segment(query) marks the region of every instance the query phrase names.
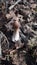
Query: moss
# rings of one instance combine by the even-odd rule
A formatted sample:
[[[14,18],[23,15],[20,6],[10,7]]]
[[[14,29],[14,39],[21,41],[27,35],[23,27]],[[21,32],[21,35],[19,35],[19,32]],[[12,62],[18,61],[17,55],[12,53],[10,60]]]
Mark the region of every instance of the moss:
[[[37,12],[37,6],[34,10]]]

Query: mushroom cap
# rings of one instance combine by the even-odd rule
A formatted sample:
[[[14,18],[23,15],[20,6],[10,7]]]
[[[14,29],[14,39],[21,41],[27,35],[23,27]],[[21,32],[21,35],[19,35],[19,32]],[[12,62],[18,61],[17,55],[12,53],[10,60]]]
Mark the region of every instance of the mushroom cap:
[[[15,21],[14,24],[13,24],[16,29],[20,28],[19,27],[19,22]]]
[[[20,24],[17,17],[16,19],[14,19],[13,25],[14,29],[18,29],[20,26]]]

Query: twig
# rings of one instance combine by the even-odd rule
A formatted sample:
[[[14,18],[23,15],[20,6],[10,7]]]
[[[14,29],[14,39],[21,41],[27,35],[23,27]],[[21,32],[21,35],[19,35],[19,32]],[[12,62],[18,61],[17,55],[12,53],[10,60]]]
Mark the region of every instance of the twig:
[[[9,7],[9,10],[13,9],[21,0],[18,0],[15,4]]]

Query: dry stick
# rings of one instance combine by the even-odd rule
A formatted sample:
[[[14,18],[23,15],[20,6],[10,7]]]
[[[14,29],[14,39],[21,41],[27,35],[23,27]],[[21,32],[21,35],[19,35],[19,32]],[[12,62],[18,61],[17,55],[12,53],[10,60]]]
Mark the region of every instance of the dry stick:
[[[10,6],[9,9],[10,10],[14,8],[21,0],[18,0],[15,4]]]
[[[8,46],[8,50],[9,48],[9,42],[6,36],[4,35],[6,34],[2,34],[4,33],[0,31],[0,45],[1,43],[1,38],[3,37],[7,40]],[[0,63],[1,65],[1,60],[5,60],[7,58],[5,57],[6,58],[0,57]],[[1,54],[2,56],[2,52],[1,50]],[[5,40],[4,39],[4,41],[5,41]],[[8,55],[8,57],[9,57],[9,56]]]

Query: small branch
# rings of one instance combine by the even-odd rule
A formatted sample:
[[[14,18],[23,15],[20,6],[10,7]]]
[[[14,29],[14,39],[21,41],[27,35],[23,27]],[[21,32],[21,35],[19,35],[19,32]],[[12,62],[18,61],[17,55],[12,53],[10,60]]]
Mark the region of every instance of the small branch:
[[[9,10],[13,9],[21,0],[18,0],[15,4],[9,7]]]

